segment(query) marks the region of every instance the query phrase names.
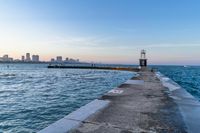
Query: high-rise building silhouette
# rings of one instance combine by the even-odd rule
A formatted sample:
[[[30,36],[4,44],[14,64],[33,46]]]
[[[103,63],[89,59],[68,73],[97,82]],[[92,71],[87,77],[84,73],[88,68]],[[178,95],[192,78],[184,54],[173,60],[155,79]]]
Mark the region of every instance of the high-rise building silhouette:
[[[58,62],[62,62],[62,56],[57,56],[56,61]]]
[[[35,62],[39,62],[39,55],[32,55],[32,61]]]
[[[30,53],[26,53],[26,61],[31,61]]]
[[[25,56],[22,56],[21,59],[21,61],[25,61]]]

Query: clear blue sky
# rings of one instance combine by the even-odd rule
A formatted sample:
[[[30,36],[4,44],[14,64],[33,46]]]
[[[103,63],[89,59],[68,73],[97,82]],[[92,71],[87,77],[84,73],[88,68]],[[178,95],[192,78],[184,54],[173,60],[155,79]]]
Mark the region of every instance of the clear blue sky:
[[[47,60],[58,55],[65,57],[69,57],[78,58],[85,61],[93,61],[105,63],[114,63],[133,64],[138,62],[140,49],[146,49],[150,64],[181,64],[200,65],[200,1],[196,0],[0,0],[0,56],[7,54],[18,58],[27,51],[33,54],[40,54],[42,59]]]

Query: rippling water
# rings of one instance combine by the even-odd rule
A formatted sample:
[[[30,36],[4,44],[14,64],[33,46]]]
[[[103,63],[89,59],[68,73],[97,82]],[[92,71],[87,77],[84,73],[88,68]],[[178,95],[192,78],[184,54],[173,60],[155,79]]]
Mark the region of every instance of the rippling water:
[[[199,100],[200,100],[200,67],[190,66],[186,67],[180,66],[159,66],[161,67],[157,67],[159,71],[165,75],[173,80],[185,89]]]
[[[32,64],[9,64],[9,66],[5,64],[0,64],[0,132],[13,133],[24,133],[35,132],[45,127],[59,119],[96,98],[100,96],[104,93],[126,81],[126,80],[130,78],[135,74],[128,72],[117,71],[95,70],[89,70],[67,69],[47,69],[45,65],[41,64],[37,65]]]

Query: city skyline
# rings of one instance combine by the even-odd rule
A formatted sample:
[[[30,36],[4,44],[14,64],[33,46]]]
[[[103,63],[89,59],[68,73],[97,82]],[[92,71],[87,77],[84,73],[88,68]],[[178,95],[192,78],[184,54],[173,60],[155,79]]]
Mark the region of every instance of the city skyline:
[[[199,16],[200,10],[199,6],[200,2],[196,0],[185,0],[179,1],[169,0],[167,1],[153,0],[154,1],[144,0],[139,1],[135,0],[94,0],[61,0],[57,1],[51,0],[21,0],[17,1],[11,0],[2,0],[0,3],[0,51],[1,55],[8,54],[12,57],[21,59],[21,53],[26,53],[27,51],[31,53],[39,53],[41,60],[48,61],[60,54],[64,57],[70,57],[88,62],[94,62],[122,64],[138,64],[139,54],[141,49],[147,50],[147,57],[150,64],[181,65],[200,65],[200,18]]]
[[[40,60],[40,56],[35,54],[27,53],[26,54],[21,56],[21,59],[19,58],[12,57],[7,54],[5,54],[1,57],[0,58],[0,62],[53,62],[57,63],[55,62],[59,63],[64,62],[74,63],[78,63],[79,62],[80,64],[80,60],[79,59],[75,59],[68,57],[64,58],[61,56],[57,56],[54,58],[52,58],[48,60]]]

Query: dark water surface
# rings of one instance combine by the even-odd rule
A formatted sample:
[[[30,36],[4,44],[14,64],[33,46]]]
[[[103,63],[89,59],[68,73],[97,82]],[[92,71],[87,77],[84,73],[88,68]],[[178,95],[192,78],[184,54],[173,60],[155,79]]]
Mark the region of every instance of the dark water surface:
[[[200,67],[196,66],[164,66],[157,66],[154,68],[158,68],[159,71],[166,76],[170,78],[177,83],[182,87],[188,91],[188,92],[194,96],[199,100],[200,100]]]
[[[88,103],[94,99],[99,97],[106,92],[116,87],[130,78],[134,75],[134,73],[122,71],[93,70],[64,69],[47,69],[46,66],[48,65],[40,64],[9,64],[9,66],[6,64],[0,64],[0,132],[11,133],[26,133],[39,131],[54,122],[80,107]]]
[[[29,133],[36,132],[61,118],[80,107],[99,97],[106,92],[110,90],[124,82],[128,79],[135,75],[133,73],[122,71],[93,70],[64,69],[46,69],[47,65],[43,64],[9,64],[9,66],[6,64],[0,64],[0,132],[11,133]],[[194,96],[200,101],[200,67],[166,66],[152,66],[158,69],[161,73],[170,78],[181,86]]]

